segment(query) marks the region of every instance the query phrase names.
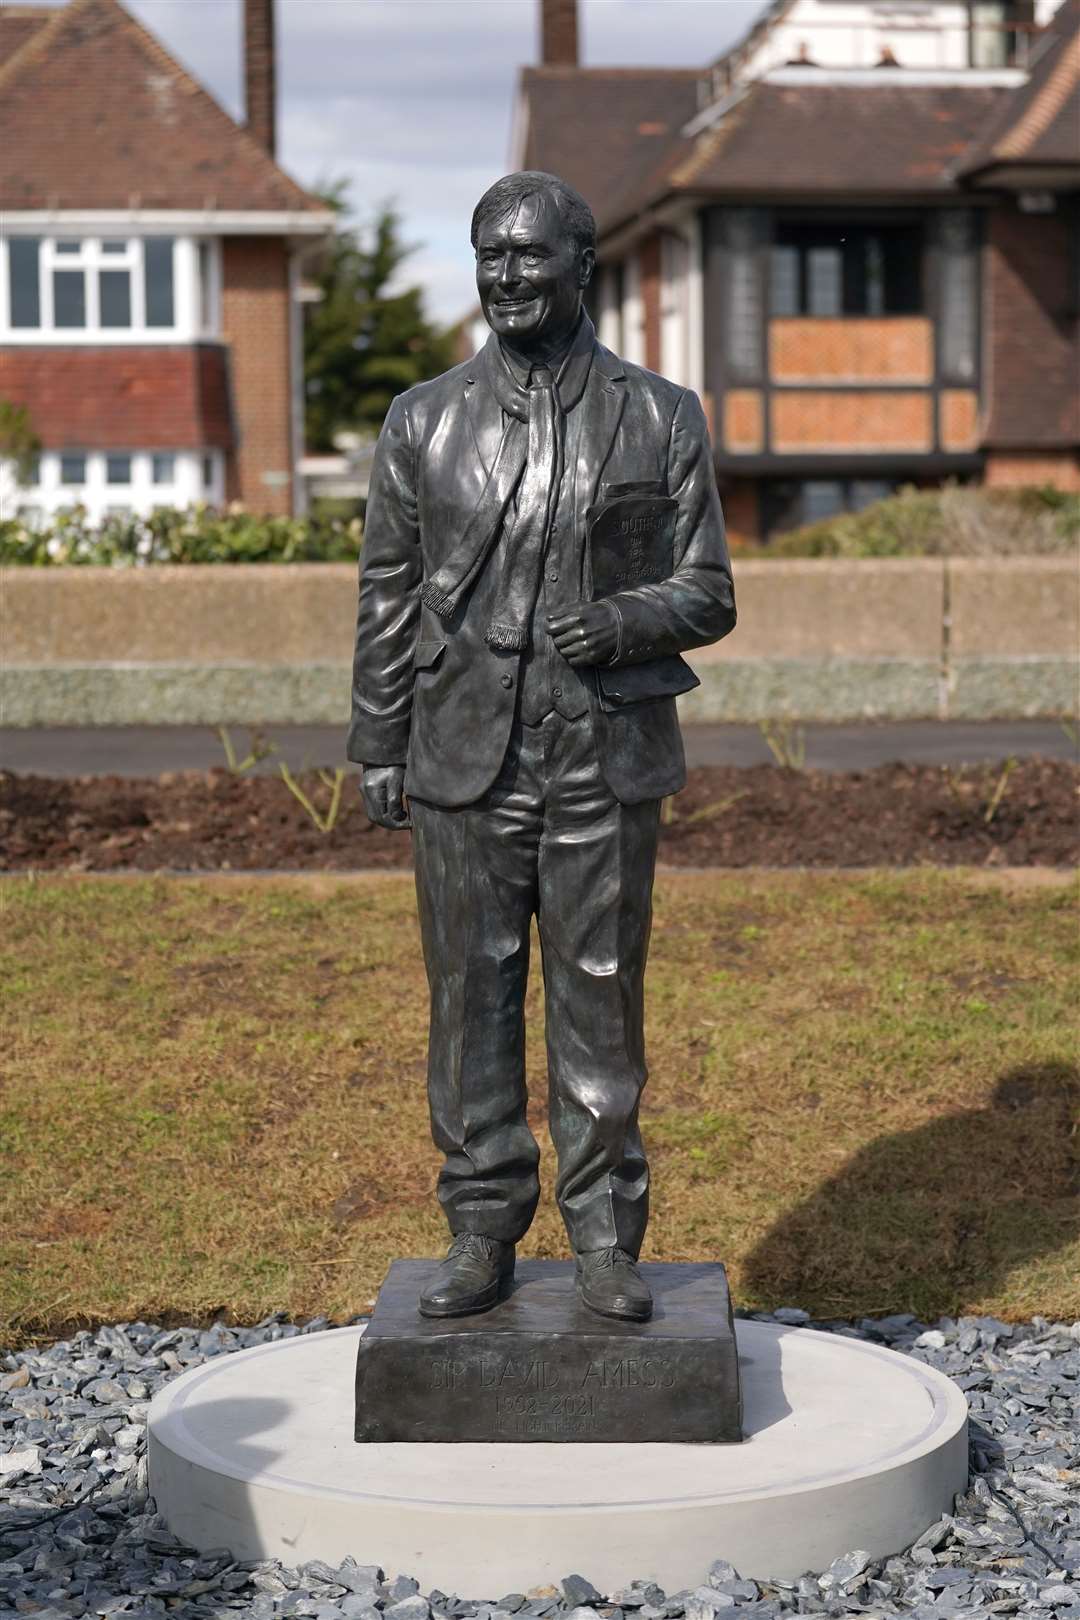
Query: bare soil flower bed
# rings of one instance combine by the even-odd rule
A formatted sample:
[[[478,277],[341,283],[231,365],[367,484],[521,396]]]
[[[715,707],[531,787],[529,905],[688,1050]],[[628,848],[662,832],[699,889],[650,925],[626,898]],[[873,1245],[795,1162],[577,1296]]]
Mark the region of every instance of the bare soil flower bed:
[[[1027,759],[954,769],[896,764],[851,774],[774,767],[705,767],[692,771],[686,791],[664,804],[660,860],[672,865],[705,866],[1073,865],[1080,851],[1080,767],[1068,761]],[[408,867],[412,862],[409,838],[373,827],[365,816],[355,778],[347,779],[335,823],[323,832],[280,778],[217,769],[141,779],[101,776],[65,780],[0,772],[0,863],[6,870],[337,870]],[[330,785],[313,771],[299,779],[314,808],[325,817],[331,801]]]

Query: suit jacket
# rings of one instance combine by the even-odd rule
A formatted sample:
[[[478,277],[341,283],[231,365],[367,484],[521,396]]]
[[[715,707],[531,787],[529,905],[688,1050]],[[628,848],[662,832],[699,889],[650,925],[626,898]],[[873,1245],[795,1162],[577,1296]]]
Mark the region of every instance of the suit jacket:
[[[452,808],[477,800],[492,783],[504,759],[514,718],[522,654],[493,650],[484,640],[498,570],[491,557],[453,619],[445,622],[420,603],[420,586],[453,549],[477,503],[504,429],[501,409],[478,357],[396,398],[384,422],[373,464],[362,554],[348,758],[368,764],[406,763],[406,794]],[[734,628],[735,610],[731,573],[706,424],[697,395],[618,357],[597,343],[580,409],[584,413],[572,511],[579,580],[584,567],[586,510],[623,486],[677,498],[674,574],[665,581],[617,593],[623,628],[616,664],[641,663],[714,642]],[[615,797],[628,804],[667,796],[685,784],[685,764],[674,699],[663,695],[610,711],[601,707],[592,673],[585,673],[601,770]]]

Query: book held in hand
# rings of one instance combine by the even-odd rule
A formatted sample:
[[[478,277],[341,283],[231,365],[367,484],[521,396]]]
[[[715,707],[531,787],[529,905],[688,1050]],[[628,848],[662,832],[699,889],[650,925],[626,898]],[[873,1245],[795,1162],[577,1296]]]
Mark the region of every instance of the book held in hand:
[[[671,577],[674,570],[674,542],[679,503],[669,496],[632,494],[619,497],[589,509],[587,516],[588,557],[593,601],[646,585],[658,584]],[[596,673],[601,704],[607,711],[632,703],[679,695],[701,684],[690,668],[679,655],[667,655],[617,667],[597,666]]]

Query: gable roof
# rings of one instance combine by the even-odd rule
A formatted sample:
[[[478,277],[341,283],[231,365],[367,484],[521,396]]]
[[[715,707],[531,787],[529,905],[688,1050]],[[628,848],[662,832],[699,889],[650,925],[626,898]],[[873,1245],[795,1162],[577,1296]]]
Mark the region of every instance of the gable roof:
[[[553,170],[577,188],[592,204],[602,236],[674,195],[727,196],[931,195],[955,188],[954,171],[994,114],[1014,94],[1007,86],[976,84],[839,83],[833,74],[824,82],[797,70],[783,82],[762,78],[735,92],[722,115],[697,135],[682,133],[698,111],[699,74],[692,71],[562,69],[524,69],[521,84],[529,110],[524,166]]]
[[[32,34],[49,22],[57,7],[6,5],[0,12],[0,65],[7,61],[26,41]]]
[[[45,25],[24,30],[21,42],[0,68],[0,208],[8,210],[220,210],[234,212],[326,212],[325,204],[292,181],[247,130],[237,124],[223,109],[116,0],[72,0],[66,7],[45,13]],[[16,15],[6,26],[27,21]]]
[[[1007,169],[1054,168],[1060,165],[1080,172],[1080,0],[1065,0],[1047,26],[1042,41],[1044,47],[1033,64],[1028,81],[1015,92],[984,134],[968,153],[959,172],[979,183],[993,183],[993,172]]]
[[[541,168],[558,174],[591,202],[600,228],[626,215],[620,199],[640,191],[643,177],[654,173],[686,145],[680,130],[699,111],[699,87],[704,76],[694,69],[581,69],[566,66],[522,69],[521,85],[528,112],[522,168]]]
[[[835,83],[775,83],[757,80],[715,127],[698,138],[691,153],[671,170],[671,188],[725,192],[784,193],[930,193],[951,187],[951,170],[1009,90],[1001,87],[921,84],[844,85]]]
[[[949,76],[934,84],[929,74],[844,75],[795,67],[735,87],[705,120],[697,118],[702,99],[713,100],[717,71],[787,12],[791,0],[774,0],[743,41],[709,68],[698,70],[531,68],[520,74],[526,113],[526,165],[559,172],[592,203],[602,238],[679,194],[712,197],[928,197],[957,190],[976,171],[1022,160],[1037,166],[1080,164],[1080,0],[1065,0],[1046,32],[1048,43],[1023,84],[985,75]]]

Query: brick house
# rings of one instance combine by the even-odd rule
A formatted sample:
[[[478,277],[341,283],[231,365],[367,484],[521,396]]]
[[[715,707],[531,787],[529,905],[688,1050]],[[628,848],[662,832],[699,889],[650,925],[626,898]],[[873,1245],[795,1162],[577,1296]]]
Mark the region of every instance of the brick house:
[[[705,69],[587,69],[579,66],[575,0],[542,0],[542,65],[521,73],[513,163],[561,173],[595,204],[600,235],[593,307],[602,338],[625,355],[697,389],[711,418],[720,481],[733,537],[755,539],[878,498],[900,484],[976,479],[993,485],[1045,482],[1080,490],[1080,0],[1019,7],[945,4],[881,7],[858,0],[776,0],[735,49]]]
[[[302,448],[302,349],[298,290],[301,259],[324,242],[333,220],[323,203],[296,184],[275,162],[274,0],[244,0],[244,37],[247,125],[239,126],[116,0],[72,0],[60,8],[5,6],[0,17],[0,398],[26,407],[43,449],[29,483],[15,489],[12,465],[0,466],[0,495],[6,512],[46,513],[81,500],[95,519],[110,509],[146,512],[154,506],[239,500],[256,511],[291,513],[303,500],[296,468]]]

